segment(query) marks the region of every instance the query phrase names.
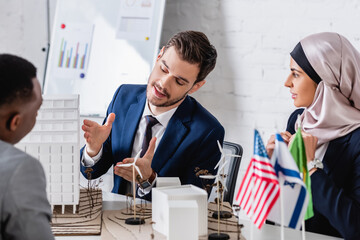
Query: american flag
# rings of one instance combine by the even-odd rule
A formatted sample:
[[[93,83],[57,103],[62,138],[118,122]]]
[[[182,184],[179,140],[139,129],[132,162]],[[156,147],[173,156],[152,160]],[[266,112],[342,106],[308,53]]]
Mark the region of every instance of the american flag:
[[[254,137],[254,154],[247,169],[246,173],[243,179],[236,197],[236,201],[245,213],[253,222],[256,226],[260,229],[265,221],[271,209],[279,197],[280,192],[280,188],[277,176],[273,167],[268,157],[262,140],[257,130],[255,130]]]

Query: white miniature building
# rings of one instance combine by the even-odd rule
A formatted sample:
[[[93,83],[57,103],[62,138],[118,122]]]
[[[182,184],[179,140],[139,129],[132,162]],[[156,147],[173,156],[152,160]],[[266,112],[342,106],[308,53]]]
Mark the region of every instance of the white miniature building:
[[[181,183],[179,177],[157,177],[156,183],[156,187],[158,188],[163,187],[169,187],[174,186],[172,187],[181,186]]]
[[[173,200],[168,202],[168,219],[171,221],[166,222],[167,228],[167,240],[198,240],[199,238],[198,206],[196,200]]]
[[[200,236],[207,235],[208,225],[207,217],[208,217],[207,191],[193,185],[180,185],[182,186],[160,187],[152,188],[152,220],[155,222],[154,227],[155,230],[167,236],[167,239],[184,239],[188,239],[187,237],[192,238],[193,236],[188,235],[184,238],[184,234],[189,234],[185,231],[192,230],[194,226],[198,229],[195,231],[197,235],[196,239]],[[171,231],[182,235],[176,237],[171,234]],[[192,211],[198,216],[194,218]],[[182,214],[179,214],[183,208]]]
[[[64,214],[65,205],[73,205],[73,210],[74,214],[79,203],[79,179],[80,175],[79,170],[79,130],[80,126],[79,107],[79,95],[57,96],[49,96],[43,95],[43,103],[38,113],[35,126],[31,132],[15,146],[39,160],[44,168],[47,181],[47,195],[52,208],[56,205],[62,205],[62,211]]]

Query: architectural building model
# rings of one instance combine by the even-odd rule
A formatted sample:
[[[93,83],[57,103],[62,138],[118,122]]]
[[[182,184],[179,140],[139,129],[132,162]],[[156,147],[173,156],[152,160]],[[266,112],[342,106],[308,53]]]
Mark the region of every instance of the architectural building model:
[[[56,205],[62,205],[62,211],[64,214],[65,205],[73,205],[73,210],[74,214],[79,203],[79,179],[80,175],[79,170],[79,131],[80,127],[79,106],[79,95],[57,96],[47,96],[43,95],[43,103],[38,113],[35,126],[31,132],[15,146],[34,157],[40,161],[44,169],[47,182],[47,195],[52,208]]]
[[[180,185],[182,186],[158,187],[152,189],[152,220],[157,224],[154,224],[154,230],[158,231],[166,236],[170,239],[179,239],[171,233],[178,233],[185,230],[191,234],[189,230],[191,230],[197,234],[195,236],[197,240],[199,236],[207,235],[208,231],[208,223],[207,218],[208,214],[207,205],[207,192],[203,189],[197,187],[193,185]],[[194,217],[193,213],[194,213],[198,216]],[[192,228],[194,227],[198,228],[195,230]],[[194,235],[186,237],[194,237]],[[182,238],[186,240],[190,238]]]

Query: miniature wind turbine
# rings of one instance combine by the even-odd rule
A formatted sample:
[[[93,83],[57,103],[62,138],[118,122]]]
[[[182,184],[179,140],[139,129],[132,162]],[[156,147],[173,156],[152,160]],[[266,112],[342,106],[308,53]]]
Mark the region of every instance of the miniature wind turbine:
[[[225,157],[229,156],[230,158],[230,156],[235,157],[240,157],[242,156],[231,154],[225,154],[223,148],[222,148],[220,143],[217,139],[217,145],[218,143],[219,150],[221,153],[221,157],[219,161],[216,165],[214,169],[218,168],[220,164],[224,164],[226,161],[225,162]]]
[[[227,163],[225,157],[241,157],[238,155],[231,154],[227,154],[226,155],[220,143],[217,139],[218,148],[219,146],[219,151],[221,152],[221,156],[220,159],[216,165],[214,169],[217,169],[221,164],[221,166],[225,166]],[[224,190],[227,191],[226,185],[224,184],[225,172],[224,173],[225,169],[226,168],[222,167],[218,170],[218,174],[220,171],[221,173],[222,178],[220,178],[221,180],[222,185],[224,186]]]
[[[227,163],[226,158],[227,156],[240,157],[239,155],[229,154],[225,154],[225,153],[219,141],[217,141],[218,146],[221,153],[221,155],[220,159],[214,168],[215,169],[219,168],[216,175],[201,175],[198,177],[205,179],[215,179],[215,181],[217,185],[217,193],[218,197],[217,204],[218,207],[217,212],[214,212],[213,217],[218,219],[218,232],[216,233],[210,234],[208,239],[229,239],[229,235],[224,233],[220,233],[220,218],[231,218],[232,214],[230,212],[222,211],[220,209],[220,201],[221,203],[221,207],[223,203],[223,196],[224,196],[223,192],[228,190],[227,189],[225,183],[225,167]],[[220,195],[220,191],[221,193],[221,198]]]
[[[226,157],[240,157],[239,155],[231,154],[225,154],[225,153],[219,141],[217,141],[218,146],[221,153],[221,157],[214,169],[217,169],[221,164],[221,166],[225,166],[227,164]],[[223,204],[224,192],[227,191],[228,191],[224,182],[225,177],[225,169],[224,167],[220,167],[218,170],[218,173],[220,173],[221,178],[219,178],[223,188],[220,190],[224,191],[221,193],[221,208],[223,208]],[[222,211],[218,212],[214,212],[213,218],[217,218],[217,215],[220,214],[220,217],[223,218],[231,218],[231,213],[226,211]]]
[[[125,221],[126,224],[134,225],[138,225],[146,223],[145,222],[143,218],[137,218],[136,215],[136,204],[135,199],[136,201],[136,195],[135,176],[135,169],[139,174],[142,179],[142,174],[138,166],[136,166],[136,162],[140,156],[142,150],[140,150],[136,155],[134,158],[134,161],[131,163],[124,164],[120,165],[117,165],[117,167],[128,167],[132,166],[133,178],[132,184],[133,192],[133,208],[134,216],[131,218],[127,218]]]
[[[215,179],[217,186],[217,192],[218,198],[217,205],[217,209],[218,215],[217,213],[218,224],[218,228],[217,233],[214,233],[210,234],[208,239],[229,239],[229,235],[225,233],[220,233],[220,215],[222,215],[218,213],[222,212],[220,210],[220,187],[220,183],[225,189],[226,187],[225,186],[223,177],[221,176],[221,172],[224,168],[227,162],[225,162],[219,169],[216,175],[201,175],[198,177],[205,179]],[[221,160],[220,158],[220,160],[219,163]]]
[[[227,191],[225,184],[224,183],[224,179],[221,175],[221,172],[225,167],[227,163],[226,161],[220,168],[217,173],[216,175],[201,175],[198,177],[205,179],[215,179],[215,182],[220,182]]]
[[[223,202],[223,192],[228,190],[227,189],[225,183],[225,167],[227,163],[226,159],[225,159],[227,156],[240,157],[239,155],[229,154],[225,154],[225,153],[219,141],[217,141],[218,146],[221,153],[221,155],[220,159],[214,168],[215,169],[219,168],[216,175],[201,175],[198,177],[205,179],[215,179],[215,181],[217,185],[217,195],[218,195],[217,199],[217,204],[218,208],[216,213],[215,211],[212,217],[218,219],[218,229],[217,233],[214,233],[210,234],[208,239],[229,239],[229,235],[225,233],[220,233],[220,218],[231,218],[232,214],[229,212],[224,211],[220,211],[220,201],[222,206]],[[220,192],[222,192],[221,197],[220,196]]]

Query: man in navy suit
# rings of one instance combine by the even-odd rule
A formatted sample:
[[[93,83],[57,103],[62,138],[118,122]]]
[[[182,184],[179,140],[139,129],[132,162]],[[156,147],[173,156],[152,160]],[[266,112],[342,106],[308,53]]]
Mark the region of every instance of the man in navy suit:
[[[214,167],[221,156],[217,146],[217,140],[223,143],[224,129],[214,116],[213,116],[193,98],[188,96],[201,88],[206,83],[205,78],[215,67],[217,54],[215,49],[203,33],[192,31],[185,31],[174,35],[162,49],[159,54],[147,85],[122,85],[116,91],[107,111],[107,116],[102,126],[89,120],[84,120],[83,130],[86,143],[85,147],[81,150],[81,170],[84,176],[87,168],[92,167],[91,178],[97,178],[107,172],[110,167],[114,165],[114,186],[112,192],[123,194],[129,192],[129,182],[132,182],[132,167],[119,167],[124,164],[133,162],[134,156],[142,150],[141,156],[136,163],[141,172],[142,178],[136,172],[138,188],[137,194],[147,199],[151,199],[151,190],[155,183],[157,177],[179,177],[182,184],[193,184],[203,188],[202,183],[195,173],[196,168],[207,170],[214,174]]]

